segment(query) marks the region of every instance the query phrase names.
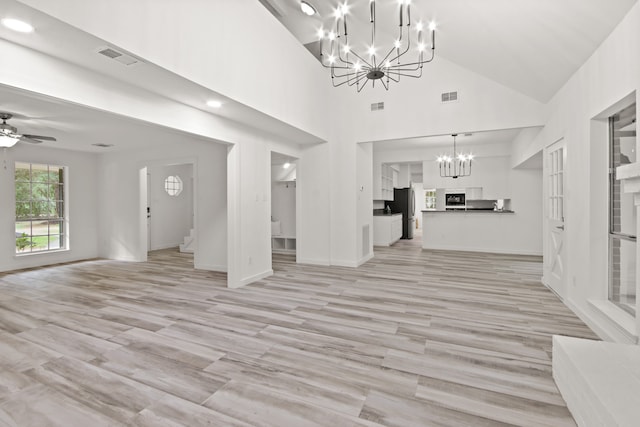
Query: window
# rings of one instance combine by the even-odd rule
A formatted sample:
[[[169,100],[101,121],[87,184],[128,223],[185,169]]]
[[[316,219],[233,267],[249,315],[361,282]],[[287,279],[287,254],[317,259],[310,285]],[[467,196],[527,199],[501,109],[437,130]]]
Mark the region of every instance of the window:
[[[15,169],[16,217],[15,228],[15,246],[17,254],[41,252],[66,249],[64,180],[65,168],[60,166],[24,163],[16,162]]]
[[[183,186],[182,180],[177,176],[168,176],[165,180],[165,191],[171,196],[178,196],[182,192]]]
[[[636,287],[636,211],[633,194],[622,193],[620,181],[616,179],[616,168],[621,165],[636,162],[636,105],[634,104],[609,117],[609,189],[609,282],[608,299],[631,315],[635,315]]]

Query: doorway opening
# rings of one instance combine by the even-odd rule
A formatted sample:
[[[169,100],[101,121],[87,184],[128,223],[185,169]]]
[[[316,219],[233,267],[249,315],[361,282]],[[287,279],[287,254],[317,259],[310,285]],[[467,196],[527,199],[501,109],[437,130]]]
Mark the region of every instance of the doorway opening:
[[[286,254],[296,256],[297,242],[296,238],[297,208],[296,210],[297,188],[296,180],[297,174],[297,159],[287,155],[275,152],[271,152],[271,242],[272,254]]]
[[[154,165],[146,167],[146,188],[142,194],[146,194],[146,232],[147,252],[164,249],[173,248],[185,253],[194,253],[195,241],[194,217],[195,213],[194,202],[194,163],[183,163],[175,164]]]

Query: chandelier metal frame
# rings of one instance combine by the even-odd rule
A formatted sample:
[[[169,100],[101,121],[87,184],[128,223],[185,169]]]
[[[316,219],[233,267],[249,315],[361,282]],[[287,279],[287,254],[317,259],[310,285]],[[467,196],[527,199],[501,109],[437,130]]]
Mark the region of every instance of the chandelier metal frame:
[[[435,23],[431,22],[428,28],[430,32],[430,47],[423,40],[424,25],[420,22],[416,23],[417,43],[417,57],[406,62],[400,61],[411,49],[411,0],[398,0],[399,8],[399,35],[388,52],[384,57],[377,55],[376,32],[376,0],[370,0],[370,7],[371,41],[366,54],[360,54],[349,45],[347,18],[350,6],[346,2],[338,6],[334,14],[336,18],[336,31],[326,31],[321,28],[318,32],[320,43],[320,61],[325,68],[331,69],[331,80],[334,87],[345,85],[351,86],[355,85],[359,93],[371,80],[373,88],[378,79],[387,91],[391,82],[399,82],[401,77],[421,78],[423,65],[432,61],[435,56]],[[323,46],[328,39],[329,49],[327,56],[323,51]],[[430,55],[425,55],[426,49],[430,49]],[[364,59],[368,55],[369,59]]]
[[[439,163],[440,177],[450,177],[456,179],[460,177],[470,176],[471,172],[472,161],[474,157],[473,154],[462,154],[464,153],[457,154],[456,147],[456,138],[459,134],[452,134],[453,140],[453,156],[442,155],[437,158],[437,162]]]

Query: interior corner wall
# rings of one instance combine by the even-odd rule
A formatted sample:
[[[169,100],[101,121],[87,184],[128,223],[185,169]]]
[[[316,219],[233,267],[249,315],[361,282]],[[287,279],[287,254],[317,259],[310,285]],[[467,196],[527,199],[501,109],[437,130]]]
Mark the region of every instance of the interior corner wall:
[[[94,258],[98,256],[98,210],[99,200],[97,167],[98,161],[96,154],[74,152],[41,146],[35,146],[23,143],[19,143],[12,148],[6,149],[0,161],[0,193],[4,199],[0,206],[0,239],[7,244],[0,245],[0,271],[5,271]],[[16,161],[64,166],[68,168],[67,197],[69,245],[68,250],[30,255],[16,256],[15,246],[9,243],[15,240],[15,197],[14,166]],[[6,170],[2,167],[6,163]]]
[[[168,165],[149,166],[148,170],[149,178],[147,183],[149,190],[148,206],[150,207],[150,236],[151,250],[155,250],[176,247],[183,243],[184,237],[188,236],[193,224],[194,209],[193,204],[193,164],[172,164]],[[182,181],[182,189],[179,194],[173,196],[168,194],[165,188],[165,179],[170,176],[176,176]]]
[[[566,142],[567,156],[566,175],[565,232],[566,258],[565,269],[567,294],[564,302],[604,339],[616,340],[619,335],[616,326],[606,321],[588,301],[601,298],[608,284],[603,278],[602,258],[606,252],[606,239],[602,238],[602,231],[591,228],[605,224],[603,204],[607,204],[606,186],[592,183],[592,174],[605,178],[601,173],[606,157],[601,157],[602,151],[591,149],[598,144],[608,145],[605,133],[598,131],[599,126],[594,126],[594,119],[606,110],[635,91],[637,103],[640,85],[640,6],[637,2],[613,31],[594,53],[554,96],[548,105],[545,125],[533,142],[527,146],[528,152],[518,154],[523,158],[541,150],[562,138]],[[593,263],[595,256],[598,262]]]

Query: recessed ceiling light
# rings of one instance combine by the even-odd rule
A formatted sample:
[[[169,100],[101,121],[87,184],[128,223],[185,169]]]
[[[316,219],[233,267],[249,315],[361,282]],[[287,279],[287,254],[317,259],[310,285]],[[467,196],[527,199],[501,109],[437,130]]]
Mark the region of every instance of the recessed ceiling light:
[[[302,12],[308,16],[312,16],[316,14],[316,9],[309,3],[303,0],[300,3],[300,5]]]
[[[221,108],[222,106],[222,102],[214,100],[210,100],[206,102],[209,107],[216,108]]]
[[[9,18],[5,18],[1,20],[1,21],[4,26],[14,31],[25,33],[30,33],[34,31],[34,27],[26,22],[20,20]]]

